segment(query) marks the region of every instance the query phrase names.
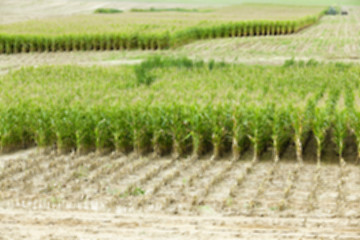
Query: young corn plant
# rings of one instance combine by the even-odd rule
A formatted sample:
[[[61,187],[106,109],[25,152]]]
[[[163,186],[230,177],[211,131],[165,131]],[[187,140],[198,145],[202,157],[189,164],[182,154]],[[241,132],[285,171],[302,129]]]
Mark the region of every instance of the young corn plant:
[[[50,119],[52,131],[55,133],[56,139],[56,145],[58,153],[66,152],[72,150],[76,148],[76,134],[75,136],[76,128],[75,123],[74,112],[69,109],[63,108],[64,109],[59,109],[55,112],[51,114],[51,121]]]
[[[116,108],[110,110],[111,114],[110,119],[110,131],[112,135],[112,141],[114,146],[117,153],[127,153],[133,149],[134,143],[133,144],[134,135],[133,137],[134,132],[132,129],[132,120],[130,112],[130,109],[126,108]]]
[[[248,136],[248,129],[246,125],[244,124],[246,123],[245,119],[247,115],[245,109],[244,109],[239,106],[235,106],[233,109],[232,118],[232,150],[233,160],[236,161],[240,159],[241,155],[244,151],[249,145],[250,144]]]
[[[23,148],[31,143],[31,138],[29,126],[29,116],[25,110],[24,106],[16,106],[18,107],[3,109],[0,113],[0,151],[3,152],[11,151],[11,150]]]
[[[85,110],[75,109],[74,113],[73,111],[75,122],[75,127],[76,147],[77,153],[85,153],[94,150],[95,148],[96,139],[95,134],[96,133],[94,130],[96,125],[94,117],[91,110]]]
[[[248,36],[254,36],[255,32],[255,27],[257,26],[253,23],[255,22],[248,22],[247,26],[248,28]]]
[[[189,107],[190,109],[189,121],[190,125],[190,133],[192,140],[192,156],[196,159],[208,150],[209,146],[211,143],[210,138],[211,140],[211,131],[209,121],[210,116],[209,115],[208,108],[204,107],[201,107],[197,105],[193,105]]]
[[[231,113],[229,112],[230,106],[214,106],[213,109],[210,109],[209,114],[210,122],[212,130],[212,136],[211,136],[213,148],[213,154],[212,158],[215,159],[219,158],[224,151],[225,151],[226,145],[229,141],[229,134],[231,131],[231,116],[230,118]]]
[[[326,110],[328,113],[332,113],[335,112],[336,108],[336,105],[339,99],[341,94],[341,90],[337,88],[333,88],[335,89],[331,89],[329,98],[326,104]],[[331,114],[328,115],[332,116]]]
[[[315,111],[314,117],[312,123],[312,129],[317,145],[317,155],[316,153],[317,159],[317,165],[320,166],[321,162],[321,158],[324,145],[325,138],[330,125],[328,111],[327,113],[326,109],[320,108],[316,108]]]
[[[355,108],[355,96],[352,87],[356,89],[358,88],[357,86],[348,86],[350,87],[346,87],[345,94],[345,102],[346,110],[344,114],[346,114],[347,119],[346,121],[349,132],[350,133],[355,137],[357,149],[357,158],[356,162],[359,163],[360,159],[360,124],[359,126],[360,120],[360,116],[358,112]]]
[[[39,148],[43,148],[51,146],[56,143],[56,137],[51,127],[51,111],[46,109],[36,108],[37,109],[32,109],[31,115],[33,116],[31,123],[31,131],[34,135],[34,140],[36,144]]]
[[[110,113],[103,111],[99,111],[101,112],[94,111],[95,125],[95,130],[94,128],[95,136],[95,145],[97,153],[101,153],[105,151],[113,149],[112,135],[111,128],[111,120]]]
[[[349,125],[350,130],[355,137],[356,141],[357,149],[357,161],[356,159],[357,165],[360,161],[360,112],[359,112],[354,109],[349,109],[347,112],[348,115]]]
[[[335,143],[337,147],[337,152],[339,156],[339,162],[342,166],[345,162],[343,158],[343,153],[345,146],[345,145],[344,141],[347,135],[348,131],[348,127],[347,122],[348,122],[347,111],[343,110],[344,111],[336,111],[335,114],[333,125],[333,134],[334,138],[333,140]]]
[[[296,149],[296,155],[297,161],[302,163],[303,161],[303,143],[306,133],[307,135],[309,123],[307,118],[304,109],[297,107],[297,108],[290,106],[290,111],[289,109],[290,115],[290,120],[294,133],[294,141]]]
[[[181,105],[173,104],[168,110],[171,111],[170,118],[170,129],[172,137],[172,141],[173,145],[172,147],[172,151],[174,158],[178,158],[186,153],[190,147],[192,143],[190,131],[190,122],[187,120],[189,115],[188,109]]]
[[[353,88],[357,89],[359,87],[355,86],[351,86],[349,85],[351,84],[347,85],[345,92],[345,106],[347,110],[347,112],[351,112],[355,110],[354,105],[355,101],[355,97],[354,93]]]
[[[139,106],[133,109],[132,108],[131,116],[132,120],[132,124],[131,128],[133,132],[133,139],[134,149],[137,154],[143,154],[150,151],[152,148],[152,143],[151,141],[153,137],[153,131],[151,121],[151,116],[150,116],[148,107],[144,106]]]
[[[271,137],[271,120],[269,116],[272,109],[267,106],[263,108],[256,106],[252,106],[252,111],[248,111],[249,117],[246,121],[246,125],[248,126],[249,131],[248,136],[253,146],[253,162],[258,162],[260,154],[264,151],[268,144]]]
[[[291,131],[291,123],[289,113],[286,107],[275,108],[273,115],[272,130],[273,151],[274,161],[276,164],[280,159],[280,155],[285,149],[285,148],[290,141],[292,132]]]
[[[154,152],[157,156],[160,156],[170,152],[173,145],[173,140],[171,132],[171,119],[170,115],[173,114],[169,111],[169,107],[164,107],[160,106],[151,109],[151,113],[150,113],[152,121],[153,136],[152,140],[152,144]]]

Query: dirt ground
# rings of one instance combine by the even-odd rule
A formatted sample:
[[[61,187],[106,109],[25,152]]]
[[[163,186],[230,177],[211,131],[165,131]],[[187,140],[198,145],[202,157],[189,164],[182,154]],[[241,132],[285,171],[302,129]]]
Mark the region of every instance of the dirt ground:
[[[359,221],[339,218],[283,218],[249,217],[193,216],[173,216],[157,214],[121,214],[75,211],[35,211],[23,209],[19,210],[0,210],[0,239],[9,239],[13,240],[22,239],[49,239],[53,240],[82,239],[135,239],[208,239],[265,239],[269,240],[278,239],[360,239],[359,226]]]
[[[267,159],[256,163],[246,160],[235,162],[225,159],[215,161],[206,156],[199,160],[188,158],[176,160],[169,157],[156,158],[152,156],[139,157],[133,154],[127,156],[112,154],[99,156],[93,153],[80,156],[73,154],[62,155],[50,154],[40,154],[35,150],[29,150],[10,155],[1,155],[0,160],[0,225],[1,239],[113,239],[121,236],[121,239],[272,239],[360,239],[360,167],[349,162],[344,166],[334,163],[323,164],[319,169],[313,162],[307,162],[303,165],[284,158],[277,165]]]

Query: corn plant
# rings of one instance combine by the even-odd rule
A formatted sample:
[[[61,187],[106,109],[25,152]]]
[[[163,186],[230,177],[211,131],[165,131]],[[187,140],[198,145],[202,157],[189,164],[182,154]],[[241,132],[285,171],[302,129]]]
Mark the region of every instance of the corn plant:
[[[237,161],[238,160],[239,160],[241,155],[246,149],[249,145],[250,144],[248,136],[248,129],[246,123],[246,119],[247,115],[245,109],[241,108],[239,105],[235,105],[233,109],[232,118],[232,150],[233,160]]]
[[[287,110],[287,108],[282,107],[274,110],[273,114],[272,129],[272,134],[274,162],[278,162],[280,158],[280,155],[290,141],[292,133],[291,130],[291,123],[289,114]]]
[[[296,155],[299,162],[303,160],[303,149],[312,135],[316,138],[318,163],[320,163],[324,143],[328,141],[331,132],[340,160],[346,148],[344,141],[349,131],[354,135],[360,153],[360,115],[355,103],[355,97],[359,87],[358,66],[350,66],[342,69],[333,64],[293,63],[287,66],[247,66],[182,59],[160,58],[143,62],[143,67],[155,77],[156,81],[149,85],[137,84],[137,74],[133,67],[124,66],[91,68],[75,66],[24,68],[0,77],[0,137],[2,149],[21,148],[33,145],[44,147],[56,147],[59,152],[75,150],[79,152],[113,150],[124,153],[134,150],[140,154],[152,151],[160,155],[172,152],[177,157],[191,152],[195,158],[212,151],[215,158],[231,150],[235,161],[251,146],[254,154],[253,159],[257,162],[263,152],[273,148],[274,160],[278,161],[292,137],[296,148]],[[342,102],[342,91],[345,97]]]
[[[230,133],[232,128],[231,123],[231,119],[230,106],[214,106],[209,112],[210,123],[211,127],[212,136],[211,136],[213,148],[213,158],[215,159],[219,157],[225,150],[227,143],[229,143],[230,137]]]
[[[173,141],[171,130],[171,119],[170,114],[172,114],[172,112],[168,110],[168,107],[159,106],[152,109],[150,115],[151,115],[152,123],[153,134],[152,143],[154,149],[153,149],[156,154],[160,156],[166,154],[166,153],[170,153],[173,145],[172,141]]]
[[[195,105],[191,105],[190,108],[190,113],[188,117],[189,119],[188,120],[190,124],[190,133],[192,140],[192,154],[194,158],[198,158],[201,155],[208,149],[211,144],[211,129],[209,129],[210,126],[209,121],[209,117],[207,108],[202,108],[199,106]]]
[[[343,153],[345,146],[344,141],[347,135],[348,130],[347,127],[347,123],[348,121],[347,116],[347,112],[345,111],[336,111],[335,114],[333,126],[333,133],[334,139],[333,139],[337,147],[337,152],[339,156],[339,162],[342,164],[344,161],[343,157]]]
[[[29,119],[30,115],[26,115],[28,114],[24,110],[23,106],[19,106],[16,108],[9,108],[1,110],[0,119],[0,151],[7,151],[19,148],[23,148],[32,143],[31,142],[30,133],[28,127]]]
[[[320,166],[321,160],[321,156],[323,149],[324,141],[328,130],[330,126],[330,123],[328,113],[325,109],[317,108],[316,107],[314,115],[314,118],[312,122],[312,129],[317,145],[317,162],[318,166]]]
[[[70,109],[62,108],[63,109],[58,109],[56,112],[51,115],[51,117],[50,121],[52,130],[54,133],[56,137],[56,144],[58,152],[69,151],[76,148],[76,138],[75,131],[76,127],[75,124],[74,113]]]
[[[351,129],[352,134],[354,134],[356,140],[357,152],[357,163],[359,163],[360,159],[360,112],[353,110],[348,112],[349,125],[350,131]]]
[[[310,125],[308,115],[309,117],[309,110],[307,113],[306,110],[301,108],[297,108],[290,106],[289,108],[291,125],[294,132],[294,141],[296,149],[296,157],[298,162],[303,162],[303,147],[304,141],[306,137],[309,132]],[[313,103],[311,100],[308,109],[312,109]]]
[[[103,111],[97,112],[97,110],[94,110],[94,120],[95,124],[94,128],[95,142],[96,151],[101,153],[102,150],[114,149],[113,145],[111,127],[111,118],[110,113]]]
[[[71,113],[74,114],[75,133],[76,141],[76,149],[78,153],[89,152],[87,151],[94,150],[96,146],[96,138],[95,133],[97,132],[100,136],[99,127],[97,131],[95,128],[96,124],[95,122],[94,115],[88,113],[93,111],[89,110],[82,110],[78,109]],[[101,142],[98,143],[102,144]]]
[[[176,158],[186,153],[190,147],[192,143],[191,139],[190,126],[190,122],[186,119],[190,118],[188,116],[190,113],[187,108],[180,105],[175,104],[170,108],[169,108],[171,112],[170,119],[170,125],[173,145],[172,150],[174,154],[175,158]]]
[[[111,115],[109,116],[110,124],[111,140],[116,151],[122,153],[126,153],[132,150],[134,145],[133,142],[133,135],[134,133],[131,128],[132,120],[130,112],[129,113],[130,109],[119,107],[111,110]]]
[[[292,20],[265,21],[259,20],[245,21],[240,17],[233,16],[227,20],[221,18],[224,18],[224,13],[215,11],[215,20],[211,19],[207,21],[202,20],[208,16],[203,12],[198,12],[202,17],[198,18],[193,15],[189,15],[186,20],[176,16],[166,17],[150,13],[150,19],[146,18],[134,18],[129,15],[106,16],[102,15],[82,16],[75,16],[67,18],[33,22],[18,24],[9,24],[1,27],[0,34],[0,53],[10,54],[21,52],[67,51],[90,50],[145,49],[149,50],[166,49],[172,47],[177,47],[194,41],[199,39],[241,36],[251,36],[288,34],[296,32],[317,22],[324,12]],[[101,9],[106,12],[111,10]],[[148,23],[151,20],[152,24]]]
[[[151,142],[153,133],[152,130],[151,117],[149,112],[148,111],[146,106],[140,106],[131,110],[131,128],[133,132],[133,139],[134,149],[136,153],[141,154],[145,153],[151,150]]]
[[[54,132],[51,127],[51,113],[49,110],[41,109],[32,109],[32,111],[31,115],[34,116],[33,121],[31,121],[31,130],[34,134],[34,140],[37,146],[42,148],[51,146],[56,143],[56,138]]]
[[[245,125],[246,124],[249,130],[248,137],[252,143],[253,149],[253,162],[258,162],[260,154],[264,151],[268,144],[270,139],[271,125],[271,120],[269,117],[271,110],[268,105],[264,108],[257,106],[253,106],[251,111],[248,112],[249,116],[246,121]]]

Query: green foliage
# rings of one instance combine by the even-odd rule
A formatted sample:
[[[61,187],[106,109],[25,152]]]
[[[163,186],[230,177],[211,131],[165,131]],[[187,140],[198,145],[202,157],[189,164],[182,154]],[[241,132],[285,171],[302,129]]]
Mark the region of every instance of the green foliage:
[[[333,133],[334,139],[333,139],[337,147],[337,152],[341,160],[343,152],[344,151],[345,145],[344,141],[348,133],[348,128],[347,123],[348,125],[347,113],[346,111],[342,111],[340,112],[336,112],[335,114],[333,126]]]
[[[297,61],[293,58],[292,58],[290,59],[289,59],[284,62],[283,67],[303,67],[316,66],[320,63],[316,61],[317,60],[311,59],[306,62],[302,61],[303,60]]]
[[[136,85],[145,85],[149,86],[151,84],[156,80],[156,76],[152,72],[153,69],[159,68],[164,69],[173,67],[178,68],[184,68],[188,69],[199,68],[204,68],[206,65],[203,61],[192,60],[186,57],[178,58],[174,58],[158,56],[154,56],[147,59],[134,67],[134,71],[136,76]],[[224,62],[216,62],[211,59],[207,65],[209,69],[209,70],[213,70],[215,68],[220,68],[226,65]]]
[[[126,23],[120,25],[121,19],[116,19],[115,16],[91,16],[95,19],[82,18],[71,20],[61,19],[57,22],[53,23],[57,28],[54,28],[46,22],[30,22],[28,27],[25,23],[12,26],[0,26],[0,53],[9,54],[23,52],[44,52],[67,51],[78,51],[93,50],[97,51],[110,50],[125,50],[138,49],[155,50],[173,48],[201,39],[269,35],[291,34],[296,32],[317,22],[324,12],[324,11],[313,16],[307,16],[292,20],[285,21],[261,20],[246,21],[239,19],[234,15],[234,19],[212,20],[199,20],[195,17],[192,18],[188,16],[186,21],[182,18],[169,20],[167,21],[160,17],[153,16],[150,24],[148,20],[137,20],[123,13]],[[154,9],[150,12],[174,11],[183,12],[205,12],[201,10],[197,11],[178,8],[174,9]],[[117,13],[122,10],[110,9],[97,9],[95,13]],[[99,26],[95,21],[104,22],[104,26]],[[224,13],[219,12],[220,19],[224,18]],[[112,20],[112,24],[107,22]],[[199,19],[207,19],[203,17]]]
[[[279,106],[279,107],[275,109],[272,113],[273,114],[272,121],[272,137],[274,152],[274,157],[277,161],[280,157],[280,155],[284,150],[287,144],[291,141],[291,137],[295,134],[291,131],[291,121],[289,109],[287,106]]]
[[[214,10],[208,9],[197,9],[179,8],[156,8],[152,7],[148,9],[134,8],[133,8],[129,11],[134,12],[211,12]]]
[[[264,151],[273,150],[275,159],[279,159],[289,143],[295,142],[298,160],[302,160],[301,151],[310,135],[317,143],[318,160],[320,163],[325,142],[329,136],[336,145],[336,149],[341,159],[346,147],[345,139],[351,132],[356,138],[356,143],[360,152],[360,113],[355,103],[360,84],[360,68],[354,64],[343,69],[334,64],[305,64],[300,67],[266,66],[247,66],[176,58],[153,57],[139,66],[93,67],[66,66],[30,68],[21,69],[0,77],[0,146],[3,151],[34,145],[41,147],[56,148],[59,152],[74,150],[81,152],[96,150],[113,150],[126,153],[133,150],[140,154],[151,152],[161,155],[172,153],[177,156],[192,154],[195,158],[212,151],[214,158],[232,150],[234,159],[239,159],[242,153],[249,148],[253,150],[255,161],[260,159]],[[156,79],[149,85],[139,84],[138,72],[141,68]]]
[[[111,8],[99,8],[95,10],[94,13],[101,14],[109,14],[122,13],[123,11],[123,10]]]

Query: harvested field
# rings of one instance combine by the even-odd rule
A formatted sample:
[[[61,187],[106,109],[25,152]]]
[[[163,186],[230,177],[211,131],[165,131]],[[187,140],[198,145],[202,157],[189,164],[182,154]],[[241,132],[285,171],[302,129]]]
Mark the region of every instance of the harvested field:
[[[44,237],[55,239],[110,239],[119,234],[129,239],[195,238],[230,239],[241,237],[248,239],[283,239],[287,238],[296,239],[360,239],[359,221],[360,215],[360,169],[354,165],[325,164],[319,167],[308,161],[303,165],[287,160],[276,163],[265,160],[255,164],[245,159],[235,162],[224,159],[213,161],[206,157],[200,160],[182,159],[174,160],[167,157],[157,159],[147,156],[140,158],[133,154],[126,156],[113,154],[99,156],[92,153],[81,156],[71,155],[40,154],[30,152],[27,156],[10,157],[1,168],[0,181],[1,190],[0,213],[0,232],[5,233],[2,239],[37,239]],[[61,226],[61,230],[47,228],[48,224]]]

